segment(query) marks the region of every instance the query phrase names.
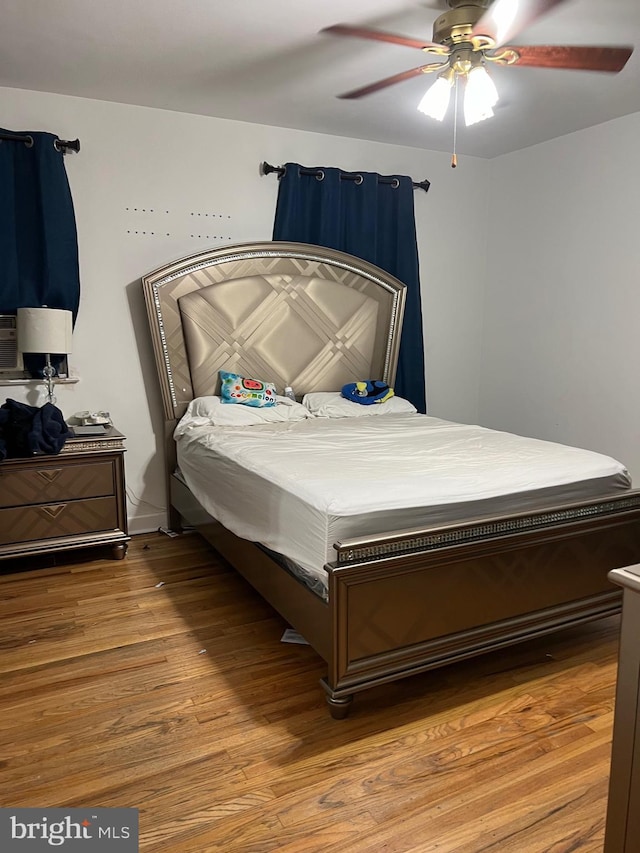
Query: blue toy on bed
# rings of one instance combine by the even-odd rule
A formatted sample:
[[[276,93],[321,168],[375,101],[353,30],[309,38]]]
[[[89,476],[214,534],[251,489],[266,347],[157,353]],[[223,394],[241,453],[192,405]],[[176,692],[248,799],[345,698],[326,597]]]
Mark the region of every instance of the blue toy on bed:
[[[379,380],[367,380],[346,384],[342,389],[341,393],[343,397],[353,402],[366,405],[382,403],[394,396],[394,391],[389,385]]]

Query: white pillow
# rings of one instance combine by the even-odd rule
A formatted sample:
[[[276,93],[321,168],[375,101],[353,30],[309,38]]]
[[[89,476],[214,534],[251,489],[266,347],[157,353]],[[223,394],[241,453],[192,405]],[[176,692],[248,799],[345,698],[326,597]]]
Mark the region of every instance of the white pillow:
[[[407,400],[395,395],[385,402],[368,405],[364,405],[350,401],[343,397],[340,392],[312,392],[303,397],[302,403],[314,416],[329,418],[340,418],[370,416],[376,416],[388,414],[416,413],[417,409]]]
[[[174,434],[175,439],[179,437],[188,429],[192,427],[209,425],[224,426],[249,426],[267,423],[290,422],[303,420],[313,416],[309,410],[302,405],[282,396],[276,396],[276,405],[265,407],[252,407],[241,405],[231,405],[222,403],[220,396],[204,396],[191,401],[185,414],[179,423]]]

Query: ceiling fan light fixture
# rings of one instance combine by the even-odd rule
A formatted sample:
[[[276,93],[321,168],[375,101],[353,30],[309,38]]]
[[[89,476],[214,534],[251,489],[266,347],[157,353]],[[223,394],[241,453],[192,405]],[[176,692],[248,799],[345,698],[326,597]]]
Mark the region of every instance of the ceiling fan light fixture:
[[[471,70],[467,77],[464,104],[465,125],[469,126],[494,115],[492,108],[497,103],[499,98],[497,90],[493,81],[483,66],[479,65]]]
[[[439,121],[443,121],[448,108],[453,81],[455,74],[449,69],[440,75],[427,91],[418,105],[417,109],[427,115]]]

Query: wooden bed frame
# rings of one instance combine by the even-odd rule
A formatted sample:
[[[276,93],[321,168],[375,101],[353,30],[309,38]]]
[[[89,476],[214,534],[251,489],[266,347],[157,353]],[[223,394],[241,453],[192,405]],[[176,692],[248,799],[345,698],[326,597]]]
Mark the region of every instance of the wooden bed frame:
[[[225,247],[180,260],[144,276],[143,285],[164,407],[171,525],[178,528],[182,519],[194,526],[314,648],[329,666],[323,684],[333,718],[346,717],[356,692],[586,621],[618,613],[622,592],[607,579],[608,571],[640,561],[640,491],[607,494],[598,499],[448,525],[396,531],[336,543],[336,560],[328,565],[328,601],[322,600],[256,545],[235,536],[210,517],[175,475],[175,447],[171,433],[192,398],[217,393],[218,370],[223,369],[275,382],[280,392],[288,384],[299,394],[339,389],[345,382],[375,377],[394,383],[404,305],[404,284],[369,263],[331,249],[295,243],[271,242]]]

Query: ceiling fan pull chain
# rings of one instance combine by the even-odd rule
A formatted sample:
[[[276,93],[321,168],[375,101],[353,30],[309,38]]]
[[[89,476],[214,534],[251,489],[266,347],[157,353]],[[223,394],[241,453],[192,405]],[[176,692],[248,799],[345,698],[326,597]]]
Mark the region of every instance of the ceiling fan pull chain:
[[[456,152],[457,140],[457,129],[458,107],[458,88],[459,76],[456,74],[454,92],[454,110],[453,133],[453,149],[451,161],[451,168],[457,168],[457,156]]]

